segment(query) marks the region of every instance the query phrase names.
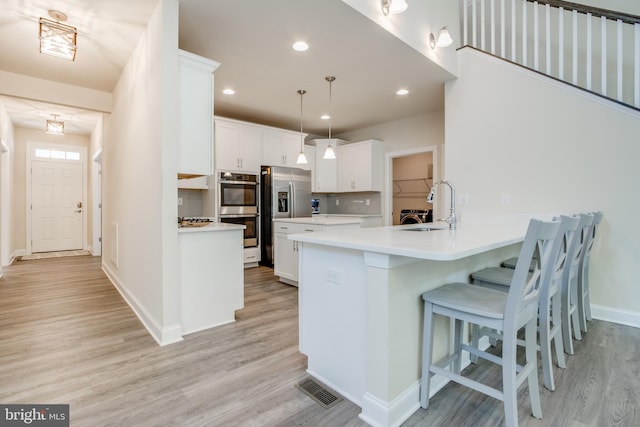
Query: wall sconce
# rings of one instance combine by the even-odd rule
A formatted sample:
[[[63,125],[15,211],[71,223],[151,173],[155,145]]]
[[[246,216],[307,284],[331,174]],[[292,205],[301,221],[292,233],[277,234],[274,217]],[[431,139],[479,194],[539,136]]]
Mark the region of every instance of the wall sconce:
[[[50,9],[49,15],[56,20],[54,21],[43,18],[39,18],[39,28],[40,50],[41,53],[72,61],[75,60],[77,48],[76,42],[77,40],[77,32],[76,28],[60,23],[56,21],[65,21],[67,17],[64,13]]]
[[[408,7],[406,0],[381,0],[381,8],[384,15],[386,16],[390,14],[399,14],[404,12]]]
[[[57,120],[57,115],[53,115],[54,119],[52,120],[47,120],[46,123],[46,132],[47,134],[58,135],[64,135],[64,122],[60,121]]]
[[[438,32],[437,36],[430,32],[429,39],[429,44],[432,49],[434,49],[437,47],[446,47],[452,44],[453,41],[449,32],[446,26],[443,26]]]

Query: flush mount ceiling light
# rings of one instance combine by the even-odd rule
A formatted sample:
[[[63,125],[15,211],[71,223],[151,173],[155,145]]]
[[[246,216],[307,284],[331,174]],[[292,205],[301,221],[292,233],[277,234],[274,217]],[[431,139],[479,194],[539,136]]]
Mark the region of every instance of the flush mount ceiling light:
[[[383,14],[386,16],[390,14],[399,14],[404,12],[408,7],[406,0],[381,0],[381,6]]]
[[[298,90],[297,92],[300,96],[300,152],[297,159],[296,164],[308,164],[308,161],[304,152],[304,145],[303,122],[303,95],[307,92],[304,90]]]
[[[236,92],[232,89],[229,88],[222,90],[223,94],[228,95],[234,95],[235,93]]]
[[[55,21],[43,18],[39,18],[39,28],[40,50],[41,53],[72,61],[75,60],[77,47],[77,31],[75,27],[69,26],[61,23],[60,21],[66,21],[67,17],[64,13],[54,10],[49,10],[49,14]]]
[[[429,41],[430,46],[433,50],[437,47],[446,47],[452,44],[453,41],[449,32],[446,26],[443,26],[438,32],[437,36],[430,32]]]
[[[54,120],[47,120],[46,123],[46,132],[47,134],[58,135],[64,135],[64,122],[56,120],[58,116],[54,114],[53,116]]]
[[[327,147],[323,156],[323,159],[336,159],[335,152],[331,142],[331,120],[332,120],[331,116],[332,87],[332,83],[336,78],[333,76],[328,76],[324,78],[329,82],[329,122],[328,135],[329,139],[329,143]]]
[[[400,89],[396,91],[396,94],[402,96],[406,95],[410,92],[406,89]]]
[[[297,41],[292,46],[294,50],[302,52],[306,51],[309,47],[308,44],[303,41]]]

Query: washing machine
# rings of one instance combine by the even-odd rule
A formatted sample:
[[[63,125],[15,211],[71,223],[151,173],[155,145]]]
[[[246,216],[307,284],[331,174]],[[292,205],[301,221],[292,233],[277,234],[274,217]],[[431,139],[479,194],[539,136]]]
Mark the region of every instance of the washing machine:
[[[400,224],[411,224],[422,223],[433,222],[432,214],[432,210],[420,210],[411,209],[407,210],[401,210],[400,217]]]

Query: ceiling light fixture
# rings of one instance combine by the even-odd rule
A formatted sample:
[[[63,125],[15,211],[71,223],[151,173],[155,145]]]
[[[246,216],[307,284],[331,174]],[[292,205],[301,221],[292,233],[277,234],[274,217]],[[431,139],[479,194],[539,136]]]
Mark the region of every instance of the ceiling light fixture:
[[[406,89],[400,89],[395,93],[398,95],[403,96],[408,94],[410,92]]]
[[[331,116],[332,92],[332,83],[336,78],[333,76],[328,76],[324,78],[329,82],[329,129],[328,133],[329,139],[329,143],[323,155],[323,159],[336,159],[336,155],[334,149],[332,145],[331,134],[331,128],[332,120]]]
[[[297,41],[292,46],[294,50],[301,52],[307,51],[309,47],[307,43],[303,41]]]
[[[296,164],[308,164],[308,161],[304,152],[304,145],[303,122],[303,95],[307,92],[304,90],[298,90],[297,92],[300,96],[300,152],[297,159]]]
[[[57,21],[50,20],[41,17],[39,20],[39,28],[40,50],[41,53],[72,61],[75,60],[77,48],[77,28],[63,24],[58,21],[66,21],[67,17],[64,13],[54,10],[49,10],[49,15]]]
[[[381,0],[381,8],[384,15],[386,16],[390,14],[399,14],[404,12],[408,7],[406,0]]]
[[[56,135],[64,135],[64,122],[56,120],[58,116],[54,114],[53,116],[54,120],[47,120],[46,123],[46,132],[47,134]]]
[[[228,95],[234,95],[235,93],[235,91],[233,89],[229,88],[222,90],[223,94]]]
[[[429,40],[430,48],[434,49],[437,47],[446,47],[452,44],[453,40],[446,26],[443,26],[438,32],[437,37],[432,33],[430,33]]]

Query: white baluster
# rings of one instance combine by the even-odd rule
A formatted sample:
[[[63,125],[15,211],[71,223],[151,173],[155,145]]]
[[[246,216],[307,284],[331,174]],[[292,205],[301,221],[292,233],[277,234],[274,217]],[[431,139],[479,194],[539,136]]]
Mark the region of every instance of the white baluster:
[[[573,53],[572,80],[573,84],[577,86],[578,76],[578,14],[576,10],[572,10],[573,24]]]
[[[559,25],[558,48],[558,57],[559,65],[558,78],[563,81],[564,77],[564,8],[560,6],[559,11],[559,20],[558,18]]]
[[[468,4],[467,0],[463,0],[463,46],[468,45]]]
[[[533,5],[534,15],[534,36],[533,34],[534,40],[534,68],[537,72],[539,69],[539,23],[538,2],[534,1]]]
[[[586,89],[591,91],[592,87],[592,14],[587,12],[586,25],[586,51],[587,55],[586,60]]]
[[[550,11],[551,9],[550,4],[545,4],[545,16],[546,38],[546,74],[551,76],[551,32]]]
[[[478,47],[477,42],[477,12],[476,1],[472,0],[472,18],[473,22],[472,27],[472,40],[473,46],[477,48]]]
[[[516,0],[512,0],[511,15],[511,51],[512,49],[511,58],[512,61],[516,62],[516,6]]]
[[[607,95],[607,20],[605,16],[602,16],[601,19],[601,94],[605,96]]]
[[[633,104],[636,108],[640,108],[640,24],[635,24],[633,25],[635,36],[635,52],[633,56],[634,58],[634,65],[633,69],[635,70],[633,74],[635,76],[633,80],[634,89],[633,90],[634,93],[633,98]]]
[[[486,15],[485,10],[485,0],[480,0],[480,11],[481,15],[480,20],[481,24],[480,26],[481,36],[480,34],[481,40],[481,50],[486,50],[485,45],[485,20]]]
[[[527,0],[523,0],[522,13],[522,21],[523,25],[522,32],[522,65],[526,67],[527,65],[527,55],[528,57],[527,48],[528,41],[527,38]]]
[[[495,10],[495,0],[491,0],[491,53],[495,55],[495,23],[496,19]]]
[[[505,43],[506,43],[505,14],[505,0],[501,0],[501,52],[501,56],[502,58],[506,58],[506,48]]]
[[[623,24],[622,20],[618,19],[617,22],[617,97],[618,101],[623,101]]]

